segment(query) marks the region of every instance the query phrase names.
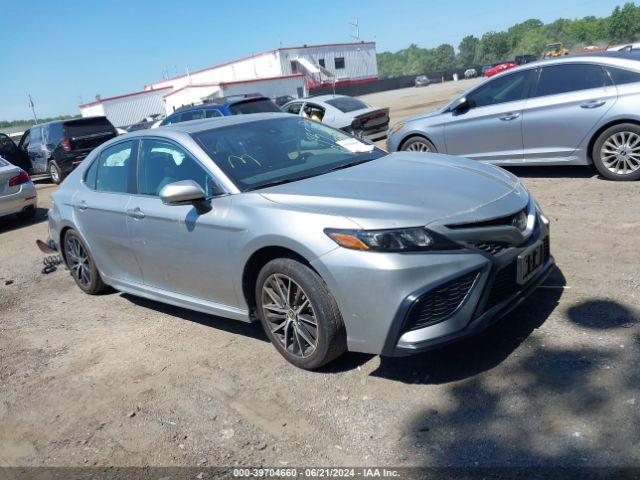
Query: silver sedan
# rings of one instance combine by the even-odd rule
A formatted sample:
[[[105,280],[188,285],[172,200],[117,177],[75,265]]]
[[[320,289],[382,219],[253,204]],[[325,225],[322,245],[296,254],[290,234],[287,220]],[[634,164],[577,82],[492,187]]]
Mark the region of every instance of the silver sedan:
[[[0,217],[16,214],[23,219],[28,219],[32,218],[36,215],[37,199],[37,195],[35,187],[28,174],[20,168],[11,164],[0,156]]]
[[[51,240],[58,245],[76,283],[85,293],[96,294],[109,285],[124,292],[183,307],[248,322],[258,319],[278,351],[290,362],[304,368],[317,368],[347,350],[388,355],[405,355],[476,333],[519,303],[545,278],[553,263],[549,250],[548,221],[519,179],[499,168],[453,157],[407,153],[388,154],[364,142],[316,122],[284,114],[271,113],[186,122],[152,131],[141,131],[117,137],[94,150],[52,196],[53,204],[49,214]]]
[[[464,156],[471,159],[499,165],[594,165],[602,176],[614,180],[640,180],[640,61],[612,56],[576,56],[528,64],[496,76],[472,89],[439,110],[411,117],[392,125],[387,139],[389,151],[439,152]]]

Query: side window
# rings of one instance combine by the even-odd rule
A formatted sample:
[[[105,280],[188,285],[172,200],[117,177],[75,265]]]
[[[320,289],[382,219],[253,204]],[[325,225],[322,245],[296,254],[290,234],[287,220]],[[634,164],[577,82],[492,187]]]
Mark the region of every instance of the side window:
[[[134,142],[130,141],[117,144],[106,149],[102,152],[96,162],[97,166],[97,172],[95,186],[96,191],[122,193],[133,193],[135,184],[135,157]]]
[[[96,182],[98,166],[99,161],[95,159],[87,170],[85,174],[84,180],[87,186],[92,189],[96,189]]]
[[[345,67],[345,61],[344,57],[336,57],[335,60],[335,69],[337,70],[346,68]]]
[[[175,114],[171,115],[161,122],[161,125],[165,126],[166,125],[171,125],[179,122],[180,115],[178,114]]]
[[[318,62],[319,66],[320,66],[324,68],[325,66],[325,62],[324,58],[322,58],[318,60]]]
[[[153,139],[144,139],[140,150],[139,173],[139,194],[158,196],[163,187],[171,183],[184,180],[192,180],[199,184],[208,196],[212,196],[219,191],[213,179],[197,161],[187,152],[171,142]]]
[[[561,64],[551,66],[543,67],[540,74],[538,84],[533,96],[537,97],[551,95],[596,88],[603,88],[607,83],[605,73],[601,66],[592,64]]]
[[[489,81],[470,93],[467,98],[473,102],[475,107],[481,107],[515,101],[521,100],[526,98],[531,80],[534,74],[534,70],[527,70],[500,77]]]
[[[303,111],[304,117],[318,122],[322,122],[325,112],[324,108],[316,104],[306,103],[304,106]]]
[[[0,155],[4,154],[7,155],[11,155],[16,151],[16,147],[13,141],[6,135],[0,133]]]
[[[302,105],[302,103],[298,102],[288,105],[285,109],[284,107],[284,112],[293,114],[298,115],[301,109]]]
[[[205,111],[205,117],[207,118],[211,118],[220,117],[223,115],[216,109],[210,109]]]
[[[607,69],[615,85],[619,85],[637,82],[640,82],[640,72],[613,67],[608,66]]]
[[[31,135],[30,141],[31,145],[39,145],[41,142],[42,136],[41,131],[41,127],[33,127],[31,130]]]
[[[190,111],[182,113],[180,120],[182,122],[193,120],[201,119],[205,118],[205,115],[204,110],[193,110],[195,111]]]

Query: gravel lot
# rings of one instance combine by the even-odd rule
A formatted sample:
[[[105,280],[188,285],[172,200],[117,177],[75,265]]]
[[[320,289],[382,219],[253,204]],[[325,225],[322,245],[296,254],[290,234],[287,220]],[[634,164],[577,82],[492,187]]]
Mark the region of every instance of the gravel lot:
[[[537,198],[552,221],[552,250],[559,268],[523,305],[479,337],[414,357],[394,359],[350,353],[321,372],[305,372],[287,364],[269,343],[259,327],[192,312],[114,292],[95,297],[83,295],[63,268],[49,275],[40,274],[42,257],[33,242],[48,235],[45,216],[55,185],[38,184],[41,210],[33,223],[0,218],[0,465],[29,466],[138,465],[284,465],[417,466],[591,465],[640,466],[640,208],[638,204],[640,183],[615,183],[602,180],[589,168],[514,169]],[[365,100],[380,106],[391,105],[394,120],[441,103],[472,83],[460,82],[370,95]]]

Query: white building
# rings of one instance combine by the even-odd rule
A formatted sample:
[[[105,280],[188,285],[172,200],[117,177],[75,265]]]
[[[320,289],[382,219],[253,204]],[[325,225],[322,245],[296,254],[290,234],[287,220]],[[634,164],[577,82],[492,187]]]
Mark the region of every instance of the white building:
[[[375,42],[357,42],[280,48],[154,82],[145,86],[143,91],[98,100],[80,105],[82,116],[105,115],[118,127],[137,122],[150,115],[161,113],[169,114],[181,106],[201,103],[202,98],[213,95],[219,97],[239,94],[256,93],[272,98],[288,95],[298,98],[308,95],[310,89],[327,84],[363,83],[378,80]],[[308,69],[310,65],[319,68]]]

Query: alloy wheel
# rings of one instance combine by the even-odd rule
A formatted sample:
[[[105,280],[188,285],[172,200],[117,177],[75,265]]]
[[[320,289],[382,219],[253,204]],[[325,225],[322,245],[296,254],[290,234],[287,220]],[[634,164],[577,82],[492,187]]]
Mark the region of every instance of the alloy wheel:
[[[295,356],[301,358],[309,357],[316,350],[318,343],[318,323],[313,307],[307,295],[297,282],[286,275],[277,273],[270,275],[263,284],[261,297],[263,315],[272,334],[286,351]]]
[[[425,143],[418,141],[412,143],[407,147],[406,151],[423,152],[431,152],[431,148]]]
[[[600,158],[604,166],[610,171],[618,175],[628,175],[640,169],[640,135],[629,131],[621,131],[613,134],[605,141],[601,149]]]
[[[82,286],[87,287],[91,284],[91,269],[89,263],[89,257],[84,247],[78,239],[74,237],[69,237],[66,242],[66,255],[71,273],[74,277]]]
[[[50,176],[54,183],[58,183],[60,177],[59,172],[57,167],[54,163],[50,163],[49,170]]]

